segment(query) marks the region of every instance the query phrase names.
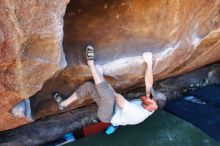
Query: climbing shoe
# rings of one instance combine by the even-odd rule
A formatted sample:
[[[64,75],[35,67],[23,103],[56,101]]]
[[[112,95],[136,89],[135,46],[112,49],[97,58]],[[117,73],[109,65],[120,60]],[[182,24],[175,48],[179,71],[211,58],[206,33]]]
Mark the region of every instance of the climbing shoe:
[[[63,98],[61,94],[57,92],[55,92],[52,94],[59,107],[59,108],[61,111],[64,110],[64,107],[62,106],[61,105],[62,100],[63,102]]]
[[[88,45],[85,50],[86,55],[86,59],[89,60],[94,60],[95,54],[94,53],[94,49],[92,45]]]

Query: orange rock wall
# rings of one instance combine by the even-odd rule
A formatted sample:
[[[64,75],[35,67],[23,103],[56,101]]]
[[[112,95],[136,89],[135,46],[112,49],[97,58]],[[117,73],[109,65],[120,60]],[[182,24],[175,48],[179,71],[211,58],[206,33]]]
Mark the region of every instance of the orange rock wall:
[[[66,14],[64,18],[64,50],[69,68],[63,71],[61,75],[70,80],[83,79],[86,77],[91,77],[88,67],[83,66],[85,63],[83,56],[85,45],[92,43],[96,49],[96,63],[104,66],[106,75],[110,76],[113,86],[117,89],[122,90],[138,86],[143,80],[145,67],[141,57],[142,53],[148,51],[152,52],[156,60],[154,67],[154,80],[162,79],[184,73],[217,61],[220,59],[220,0],[209,1],[205,0],[190,0],[186,1],[176,0],[121,0],[123,1],[114,0],[110,2],[97,0],[93,1],[89,0],[82,1],[71,1],[68,6]],[[137,56],[138,60],[134,61]]]
[[[0,7],[0,81],[0,111],[2,114],[0,121],[0,131],[13,128],[28,122],[24,119],[11,117],[9,111],[15,104],[22,100],[31,96],[32,107],[37,118],[50,115],[56,113],[58,110],[50,94],[56,90],[67,96],[71,94],[79,85],[88,80],[92,79],[91,74],[83,58],[85,45],[92,43],[96,49],[96,62],[104,66],[104,72],[107,78],[116,90],[120,92],[139,86],[143,83],[145,66],[141,57],[142,53],[148,51],[152,52],[156,60],[154,67],[154,79],[158,80],[181,74],[220,60],[220,0],[189,0],[185,1],[181,0],[115,0],[109,1],[101,0],[72,0],[68,5],[64,19],[64,38],[63,35],[63,17],[68,0],[57,1],[37,0],[22,1],[0,0]],[[65,60],[62,56],[62,41],[67,64],[67,68],[63,69],[59,74],[54,75],[57,71],[65,66]],[[85,100],[77,102],[70,107],[75,108],[92,101]]]
[[[22,0],[1,0],[0,3],[0,111],[1,115],[0,122],[0,131],[18,126],[28,122],[24,119],[20,118],[12,118],[8,111],[17,103],[22,100],[31,96],[41,89],[44,82],[65,65],[61,56],[62,52],[63,28],[63,17],[68,0],[58,0],[48,1],[30,0],[26,1]]]

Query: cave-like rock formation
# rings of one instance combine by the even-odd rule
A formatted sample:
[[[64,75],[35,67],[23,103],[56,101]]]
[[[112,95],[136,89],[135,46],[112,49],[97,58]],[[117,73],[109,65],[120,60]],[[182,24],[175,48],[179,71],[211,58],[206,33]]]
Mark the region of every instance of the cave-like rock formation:
[[[90,124],[98,122],[96,112],[98,107],[94,104],[90,104],[85,107],[80,108],[67,111],[67,112],[51,116],[23,126],[19,127],[15,129],[0,132],[0,146],[20,146],[41,145],[57,139],[58,138],[71,131],[71,132]],[[220,62],[215,64],[209,65],[185,74],[183,74],[160,81],[156,84],[155,88],[166,94],[168,98],[175,98],[180,97],[184,94],[188,92],[207,85],[214,84],[220,84]],[[145,93],[145,87],[141,87],[125,93],[124,96],[130,99],[136,98]]]
[[[63,43],[64,53],[66,57],[67,67],[55,75],[55,72],[65,65],[65,61],[62,57],[63,20],[63,16],[68,0],[57,1],[59,0],[49,1],[44,0],[16,1],[4,0],[0,2],[0,48],[1,52],[0,57],[0,73],[1,77],[0,82],[0,111],[2,114],[0,121],[0,131],[12,128],[27,123],[26,119],[18,118],[12,118],[9,112],[14,105],[23,99],[30,97],[32,111],[34,118],[38,118],[58,112],[57,106],[50,95],[55,90],[60,92],[65,96],[69,96],[77,86],[88,80],[92,79],[91,74],[83,58],[85,45],[92,43],[96,49],[96,63],[103,65],[106,77],[117,91],[122,92],[143,84],[145,66],[141,57],[142,52],[151,51],[155,56],[154,75],[155,81],[187,72],[208,64],[218,61],[220,58],[220,0],[190,0],[186,1],[178,0],[114,0],[110,1],[102,0],[72,0],[68,5],[64,20],[64,39]],[[72,109],[91,102],[89,98],[84,101],[79,101],[71,105]]]

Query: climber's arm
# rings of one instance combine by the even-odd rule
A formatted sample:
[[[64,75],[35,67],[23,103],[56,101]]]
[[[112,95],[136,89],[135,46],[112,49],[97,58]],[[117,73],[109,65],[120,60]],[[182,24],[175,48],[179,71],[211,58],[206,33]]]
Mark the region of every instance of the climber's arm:
[[[152,64],[152,53],[150,52],[145,53],[143,54],[143,58],[144,62],[148,65],[147,66],[145,73],[145,80],[146,92],[146,96],[148,96],[149,98],[151,91],[151,89],[153,85],[153,79]]]

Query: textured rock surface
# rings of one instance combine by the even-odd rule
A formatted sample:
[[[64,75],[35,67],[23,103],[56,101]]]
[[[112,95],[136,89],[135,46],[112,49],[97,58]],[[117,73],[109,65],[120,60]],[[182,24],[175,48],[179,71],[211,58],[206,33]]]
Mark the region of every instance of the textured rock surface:
[[[57,113],[57,106],[51,97],[51,93],[56,90],[61,92],[66,97],[70,95],[79,85],[88,80],[92,79],[91,74],[83,59],[83,54],[86,44],[93,43],[96,48],[96,62],[104,66],[104,71],[107,78],[117,91],[122,92],[141,85],[143,82],[145,66],[141,58],[141,54],[146,51],[152,51],[156,60],[154,67],[154,75],[155,81],[186,72],[214,62],[220,60],[220,0],[190,0],[186,1],[178,0],[127,0],[121,1],[115,0],[109,1],[101,0],[80,0],[76,1],[72,0],[68,7],[64,20],[65,24],[64,31],[64,41],[63,45],[68,67],[56,76],[48,80],[44,85],[42,90],[30,98],[34,117],[37,118]],[[7,0],[2,0],[0,9],[1,11],[0,22],[1,26],[0,30],[1,52],[0,62],[2,67],[0,73],[1,74],[0,95],[1,100],[0,105],[1,111],[4,115],[0,122],[0,130],[12,128],[27,122],[23,119],[14,119],[13,123],[9,122],[12,120],[8,112],[10,108],[21,100],[30,96],[40,89],[43,82],[50,77],[60,68],[61,56],[60,52],[62,36],[62,15],[64,12],[67,1],[49,1],[43,0],[21,1],[15,2]],[[87,100],[77,102],[72,104],[71,109],[92,102],[88,97]]]
[[[161,0],[157,1],[151,0],[144,1],[144,0],[135,1],[131,0],[125,1],[120,1],[114,0],[110,2],[94,0],[96,1],[87,0],[82,1],[72,1],[68,6],[65,18],[65,25],[64,30],[65,34],[64,39],[64,50],[66,54],[67,61],[69,66],[74,65],[83,64],[82,53],[86,44],[93,43],[97,49],[97,62],[101,64],[109,63],[111,61],[125,57],[130,57],[139,56],[145,51],[150,51],[158,55],[158,61],[155,74],[157,78],[163,78],[191,70],[210,63],[219,59],[219,33],[220,19],[219,8],[219,0],[212,1],[200,0],[190,0],[186,2],[179,0]],[[129,69],[127,69],[128,74],[132,74]],[[137,69],[141,68],[139,65]]]
[[[0,146],[17,146],[23,145],[21,146],[39,145],[56,139],[62,136],[68,132],[73,131],[79,128],[97,121],[96,111],[97,107],[93,105],[87,105],[87,106],[49,117],[39,120],[35,122],[12,130],[6,131],[0,133]],[[183,92],[187,92],[187,90],[193,90],[200,87],[212,84],[220,84],[220,63],[217,64],[209,65],[200,69],[181,75],[160,81],[156,84],[156,88],[166,94],[169,99],[177,98],[182,96]],[[145,94],[145,87],[141,87],[125,94],[123,95],[130,99]],[[13,139],[13,141],[10,140]]]
[[[134,0],[120,1],[114,0],[110,2],[97,0],[93,1],[89,0],[71,1],[68,5],[66,14],[64,18],[64,50],[66,57],[68,67],[57,76],[47,82],[42,90],[31,98],[34,117],[37,118],[55,113],[57,110],[51,95],[54,90],[61,92],[66,98],[81,84],[87,80],[92,80],[91,74],[83,58],[84,49],[87,44],[92,43],[96,48],[96,62],[104,66],[104,72],[108,80],[118,92],[123,92],[139,86],[143,84],[144,72],[146,67],[144,64],[141,56],[144,51],[152,51],[156,60],[154,67],[154,79],[158,80],[184,73],[219,60],[220,58],[220,12],[220,0],[207,1],[205,0],[191,0],[187,1],[175,0],[147,0],[132,1]],[[75,108],[82,105],[78,103],[86,104],[92,102],[88,100],[83,102],[82,100],[72,104],[70,108]]]
[[[17,103],[23,99],[31,96],[41,89],[43,83],[57,71],[65,65],[65,58],[61,58],[62,50],[63,28],[63,17],[68,0],[56,0],[52,1],[48,0],[30,0],[26,1],[22,0],[17,1],[11,0],[1,0],[0,3],[0,101],[0,111],[1,115],[0,122],[0,131],[3,130],[16,127],[22,124],[27,123],[27,119],[17,118],[12,118],[8,111]]]
[[[89,124],[97,122],[96,115],[97,106],[93,104],[86,107],[77,109],[53,116],[43,119],[27,125],[0,133],[0,145],[3,146],[32,146],[41,145],[54,140],[61,137],[66,133],[73,131],[82,127]]]

